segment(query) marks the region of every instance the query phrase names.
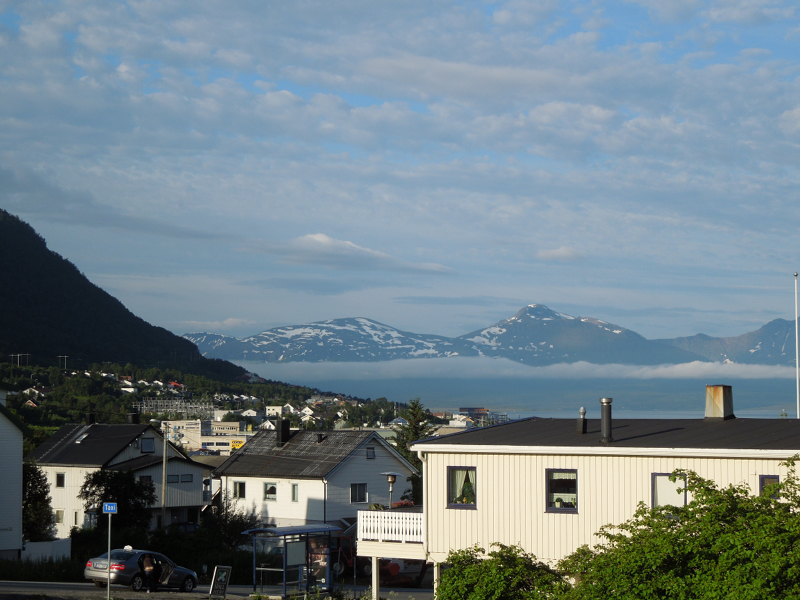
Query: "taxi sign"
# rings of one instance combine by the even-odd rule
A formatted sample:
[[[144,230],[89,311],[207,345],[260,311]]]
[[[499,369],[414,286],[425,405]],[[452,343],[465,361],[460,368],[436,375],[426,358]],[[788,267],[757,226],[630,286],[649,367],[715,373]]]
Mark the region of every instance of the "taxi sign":
[[[116,514],[117,512],[117,503],[115,502],[104,502],[103,505],[103,513],[106,514],[106,513],[111,514]]]

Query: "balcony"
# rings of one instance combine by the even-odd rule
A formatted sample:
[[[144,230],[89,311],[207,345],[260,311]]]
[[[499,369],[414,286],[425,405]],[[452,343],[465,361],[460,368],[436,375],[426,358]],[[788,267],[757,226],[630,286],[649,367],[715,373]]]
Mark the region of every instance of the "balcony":
[[[359,556],[373,556],[414,559],[426,559],[426,551],[424,547],[425,535],[425,516],[423,512],[413,512],[401,510],[371,511],[358,511],[357,545]]]

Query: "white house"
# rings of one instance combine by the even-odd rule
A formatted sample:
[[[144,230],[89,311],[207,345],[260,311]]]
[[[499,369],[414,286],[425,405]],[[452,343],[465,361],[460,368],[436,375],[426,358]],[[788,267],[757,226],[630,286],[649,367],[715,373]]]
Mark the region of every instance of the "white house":
[[[221,480],[221,487],[247,509],[261,515],[262,524],[282,526],[329,523],[345,520],[354,524],[359,509],[366,509],[371,503],[389,504],[389,486],[386,476],[380,473],[393,472],[400,473],[395,486],[393,500],[399,500],[402,492],[411,486],[405,480],[417,471],[383,438],[371,431],[290,431],[288,421],[282,421],[276,430],[261,430],[212,474]]]
[[[421,441],[412,445],[423,462],[424,512],[409,516],[399,529],[391,516],[375,511],[358,513],[358,553],[363,556],[425,559],[434,564],[435,575],[450,551],[478,544],[488,549],[491,543],[517,544],[540,559],[552,562],[567,556],[582,545],[599,543],[597,533],[602,525],[623,522],[632,517],[639,501],[651,506],[683,504],[689,500],[667,477],[676,469],[689,469],[721,486],[746,483],[754,493],[786,476],[787,469],[779,464],[800,451],[800,421],[793,419],[738,419],[734,416],[730,386],[707,386],[705,419],[611,419],[611,399],[602,399],[600,420],[531,418],[488,427],[482,427]],[[374,596],[378,581],[373,580]]]
[[[154,485],[157,499],[152,509],[152,527],[160,527],[163,472],[164,439],[161,433],[149,425],[135,424],[66,424],[30,455],[47,475],[56,522],[57,538],[68,537],[72,527],[91,526],[96,518],[96,511],[86,511],[78,494],[87,474],[102,469],[132,471],[139,480],[151,481]],[[167,442],[166,489],[165,503],[167,524],[179,522],[198,522],[200,510],[204,504],[203,493],[203,466],[184,457],[171,443]]]
[[[0,512],[0,559],[19,559],[23,544],[22,517],[23,489],[23,435],[26,427],[6,408],[6,395],[11,389],[0,384],[0,458],[0,477],[3,482],[3,508]]]

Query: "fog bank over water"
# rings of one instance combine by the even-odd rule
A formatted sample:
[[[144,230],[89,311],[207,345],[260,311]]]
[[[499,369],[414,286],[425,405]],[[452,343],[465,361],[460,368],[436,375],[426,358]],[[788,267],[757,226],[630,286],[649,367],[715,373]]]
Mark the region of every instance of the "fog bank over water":
[[[544,367],[530,367],[504,359],[448,358],[392,361],[371,363],[270,363],[238,361],[239,365],[265,378],[366,398],[385,397],[392,401],[404,402],[418,396],[430,410],[455,410],[463,406],[483,406],[495,411],[506,412],[513,418],[528,416],[577,417],[580,406],[586,406],[588,418],[599,418],[599,397],[612,397],[615,417],[700,418],[704,415],[705,384],[727,384],[733,386],[734,410],[739,417],[777,418],[784,409],[792,417],[796,416],[795,370],[790,367],[695,362],[686,364],[654,366],[602,365],[584,363],[561,364]]]

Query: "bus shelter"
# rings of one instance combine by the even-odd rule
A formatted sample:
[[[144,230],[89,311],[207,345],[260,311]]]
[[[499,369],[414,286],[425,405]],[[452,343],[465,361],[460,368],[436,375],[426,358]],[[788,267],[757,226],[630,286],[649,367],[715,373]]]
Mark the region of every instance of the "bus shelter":
[[[321,591],[332,592],[331,562],[330,558],[332,534],[342,531],[338,526],[327,524],[308,525],[252,529],[242,532],[244,535],[251,535],[253,540],[253,592],[257,587],[257,573],[276,569],[265,566],[258,567],[257,558],[260,549],[263,554],[267,545],[282,554],[283,572],[283,599],[295,594],[305,594],[309,592]],[[289,588],[293,590],[286,594]]]

